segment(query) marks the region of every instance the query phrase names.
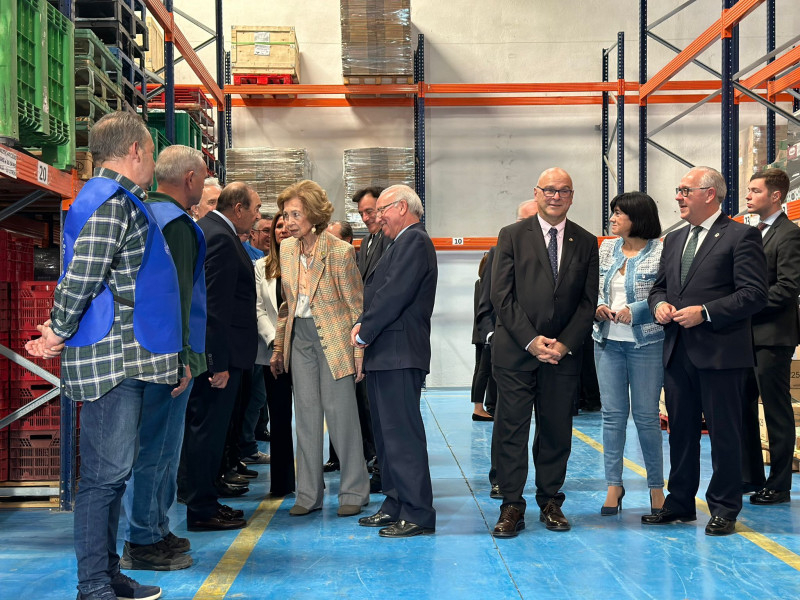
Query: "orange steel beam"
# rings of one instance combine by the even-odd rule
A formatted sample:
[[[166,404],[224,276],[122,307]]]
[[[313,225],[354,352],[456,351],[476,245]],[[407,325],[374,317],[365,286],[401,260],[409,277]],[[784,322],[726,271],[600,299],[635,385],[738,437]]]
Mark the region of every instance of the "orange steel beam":
[[[685,67],[701,53],[720,38],[729,36],[730,29],[738,23],[764,2],[764,0],[740,0],[731,8],[723,11],[722,16],[710,26],[656,74],[641,86],[640,93],[640,103],[645,105],[649,96]]]
[[[541,93],[556,92],[569,93],[592,92],[616,92],[620,84],[616,82],[580,82],[576,83],[554,82],[545,82],[541,83],[477,84],[426,84],[426,94],[486,94],[509,93]],[[625,82],[626,90],[633,91],[639,88],[636,82]]]
[[[752,75],[740,81],[741,85],[750,89],[763,85],[767,81],[786,69],[800,62],[800,46],[797,46],[779,57]],[[776,91],[781,91],[791,86],[786,86]],[[737,91],[737,96],[742,94]]]
[[[160,0],[144,0],[151,14],[164,30],[166,40],[171,37],[177,49],[212,96],[218,107],[224,106],[224,94],[212,76],[198,57],[193,48],[179,28],[175,25],[173,13],[168,12]]]
[[[413,107],[414,102],[413,98],[284,98],[278,98],[258,96],[248,96],[246,97],[233,97],[231,101],[232,107],[351,107]]]
[[[774,82],[768,82],[768,96],[771,101],[775,101],[772,99],[780,92],[790,88],[797,87],[800,82],[800,66]]]

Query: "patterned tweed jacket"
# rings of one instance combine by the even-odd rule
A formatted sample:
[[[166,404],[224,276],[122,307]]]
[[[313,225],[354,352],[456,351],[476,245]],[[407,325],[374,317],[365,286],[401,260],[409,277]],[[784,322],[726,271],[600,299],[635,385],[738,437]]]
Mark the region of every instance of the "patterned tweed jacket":
[[[319,238],[309,274],[309,298],[310,308],[328,364],[335,380],[355,373],[354,349],[350,344],[350,331],[363,310],[363,285],[355,258],[354,247],[324,231]],[[278,322],[273,349],[283,353],[285,368],[290,370],[291,338],[297,304],[300,269],[300,243],[298,239],[288,238],[281,243],[281,270],[284,301],[278,311]],[[355,348],[355,356],[363,357],[363,350]]]

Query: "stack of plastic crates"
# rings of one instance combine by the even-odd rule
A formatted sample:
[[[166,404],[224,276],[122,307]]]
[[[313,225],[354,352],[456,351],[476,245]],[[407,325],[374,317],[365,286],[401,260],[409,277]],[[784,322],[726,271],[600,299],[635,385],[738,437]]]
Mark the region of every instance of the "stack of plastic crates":
[[[9,282],[0,282],[0,345],[9,346],[9,340],[11,325],[10,285]],[[9,391],[10,369],[10,362],[5,356],[0,356],[0,420],[10,413]],[[9,452],[8,435],[8,428],[0,429],[0,482],[6,481],[8,477],[8,456]]]

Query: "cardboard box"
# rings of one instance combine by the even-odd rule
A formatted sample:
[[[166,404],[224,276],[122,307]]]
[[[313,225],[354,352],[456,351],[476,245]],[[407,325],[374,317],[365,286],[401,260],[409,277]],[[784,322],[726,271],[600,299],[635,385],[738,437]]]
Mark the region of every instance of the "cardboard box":
[[[91,179],[93,172],[93,161],[91,152],[87,151],[79,151],[76,152],[76,164],[75,168],[79,179],[85,181]]]
[[[146,70],[150,71],[154,73],[164,68],[165,64],[164,45],[164,38],[163,31],[156,21],[152,17],[148,16],[146,21],[147,23],[149,42],[149,48],[144,57]]]
[[[293,83],[299,83],[300,71],[299,50],[294,27],[286,26],[233,26],[231,38],[231,57],[232,73],[237,74],[278,74],[293,75]]]
[[[791,366],[790,385],[791,388],[796,389],[800,388],[800,360],[792,360]]]
[[[763,447],[768,448],[768,435],[764,412],[763,405],[759,398],[758,407],[758,418],[760,439]]]

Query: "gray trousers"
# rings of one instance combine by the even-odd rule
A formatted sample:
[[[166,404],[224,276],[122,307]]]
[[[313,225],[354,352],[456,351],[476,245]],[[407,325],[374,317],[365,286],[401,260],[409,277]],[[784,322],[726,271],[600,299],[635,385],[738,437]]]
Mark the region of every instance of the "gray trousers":
[[[296,318],[294,322],[290,368],[294,390],[297,445],[297,504],[311,510],[322,507],[324,486],[323,479],[323,418],[327,422],[329,434],[338,453],[341,466],[339,505],[363,505],[369,501],[369,485],[368,474],[362,451],[362,442],[355,393],[354,375],[334,380],[322,348],[313,319]]]

